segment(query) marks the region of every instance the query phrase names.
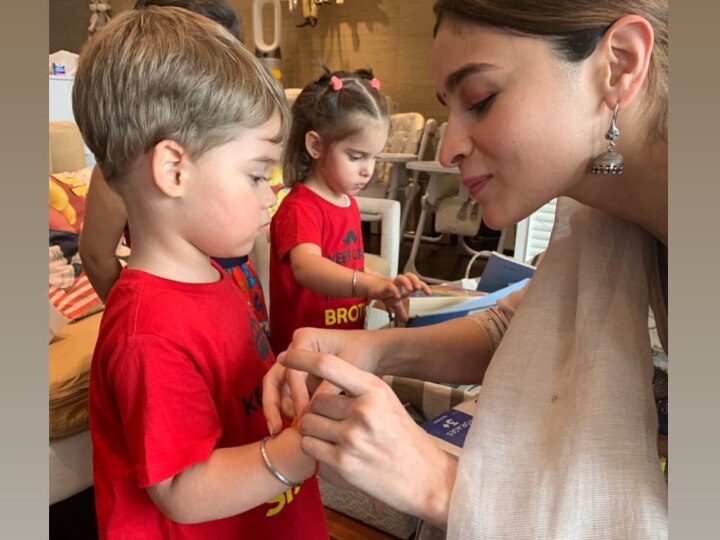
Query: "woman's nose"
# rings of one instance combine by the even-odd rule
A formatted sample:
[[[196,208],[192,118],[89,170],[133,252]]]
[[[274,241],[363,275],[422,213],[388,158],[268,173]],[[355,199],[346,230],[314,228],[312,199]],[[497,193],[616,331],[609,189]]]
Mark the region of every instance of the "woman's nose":
[[[441,142],[439,156],[439,160],[443,166],[448,167],[458,166],[471,152],[471,141],[462,130],[461,126],[456,123],[449,120],[446,126]]]

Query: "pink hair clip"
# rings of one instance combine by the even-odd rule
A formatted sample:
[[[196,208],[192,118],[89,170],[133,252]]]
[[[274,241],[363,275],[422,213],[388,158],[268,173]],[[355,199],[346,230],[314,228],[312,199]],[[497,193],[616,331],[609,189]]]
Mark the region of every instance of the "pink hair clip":
[[[338,77],[333,75],[330,80],[332,87],[334,90],[339,91],[343,86],[343,81],[339,78]]]
[[[380,89],[380,80],[375,77],[373,77],[370,81],[369,85],[375,89],[375,90],[379,91]]]

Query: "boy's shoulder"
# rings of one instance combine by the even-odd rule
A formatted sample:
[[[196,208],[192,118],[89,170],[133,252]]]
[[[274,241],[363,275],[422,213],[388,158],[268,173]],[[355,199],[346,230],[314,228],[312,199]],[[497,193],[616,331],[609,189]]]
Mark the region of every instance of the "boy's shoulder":
[[[173,281],[138,270],[124,269],[109,295],[106,303],[103,323],[117,328],[121,332],[144,332],[174,335],[182,334],[184,328],[200,324],[204,321],[216,322],[228,313],[242,311],[246,305],[239,290],[228,273],[222,270],[220,281],[210,283],[188,283]]]

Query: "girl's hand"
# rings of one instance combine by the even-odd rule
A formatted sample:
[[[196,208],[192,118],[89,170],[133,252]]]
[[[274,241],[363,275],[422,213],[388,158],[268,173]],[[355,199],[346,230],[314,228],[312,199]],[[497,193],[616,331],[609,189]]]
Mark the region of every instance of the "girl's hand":
[[[412,293],[417,291],[421,291],[428,295],[432,293],[429,286],[418,278],[415,274],[408,272],[393,277],[393,282],[403,294],[400,300],[389,299],[385,303],[386,307],[392,311],[399,320],[403,321],[407,321],[408,317],[407,310],[407,305],[403,300]]]
[[[402,301],[411,293],[419,290],[429,294],[431,292],[427,284],[423,282],[413,273],[408,272],[391,278],[381,276],[375,273],[368,275],[367,294],[369,298],[380,300],[384,303],[387,309],[391,310],[400,321],[408,321],[407,307]]]
[[[331,354],[310,351],[292,350],[278,360],[287,367],[308,372],[334,385],[335,391],[318,390],[300,419],[299,430],[302,437],[302,449],[349,483],[385,503],[442,527],[446,525],[449,500],[454,484],[457,464],[456,460],[439,449],[428,435],[412,420],[388,385],[380,379]],[[338,395],[337,390],[343,390],[345,395]]]

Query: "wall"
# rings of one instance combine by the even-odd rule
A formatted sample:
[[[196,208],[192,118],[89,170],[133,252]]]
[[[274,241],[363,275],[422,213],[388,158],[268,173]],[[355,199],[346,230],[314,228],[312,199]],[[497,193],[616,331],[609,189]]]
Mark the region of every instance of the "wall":
[[[89,25],[91,13],[88,0],[49,0],[49,53],[61,50],[65,50],[78,53],[87,36],[87,29]],[[110,14],[117,13],[125,9],[132,8],[136,0],[109,0],[113,9]]]
[[[290,12],[288,2],[283,0],[281,47],[284,83],[288,87],[300,87],[318,76],[319,72],[311,60],[322,59],[333,69],[355,69],[361,67],[372,67],[382,84],[382,91],[398,105],[400,111],[418,111],[441,122],[446,119],[445,110],[436,100],[430,67],[430,55],[434,17],[432,11],[433,0],[345,0],[344,4],[318,5],[318,23],[316,27],[295,28],[303,19],[299,9]],[[78,52],[87,34],[90,13],[87,0],[50,0],[50,52],[62,49]],[[245,42],[252,47],[252,18],[251,3],[247,0],[230,0],[244,20]],[[133,6],[136,0],[111,0],[114,15]],[[269,8],[264,17],[267,41],[272,38]]]

